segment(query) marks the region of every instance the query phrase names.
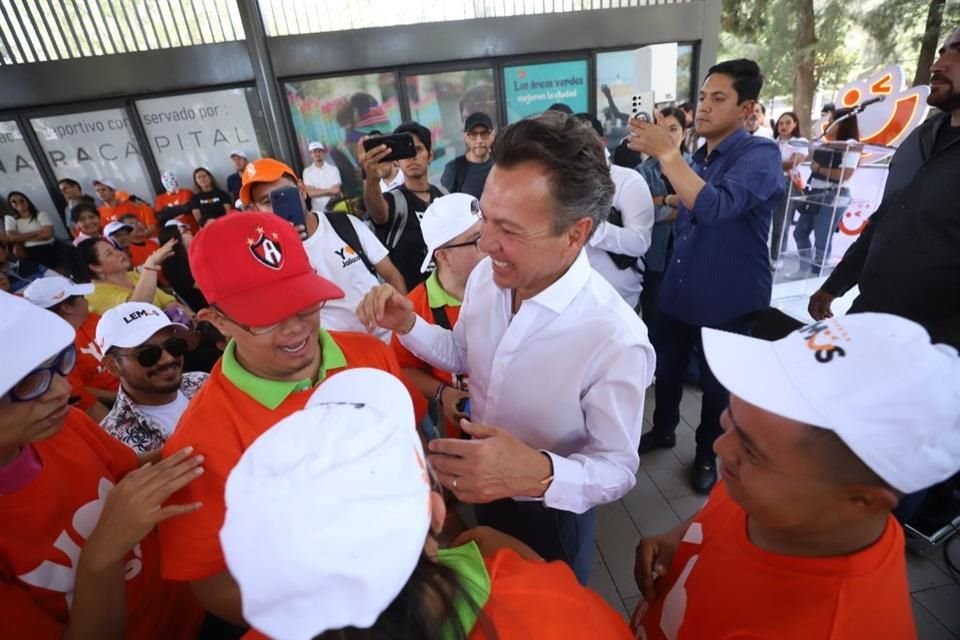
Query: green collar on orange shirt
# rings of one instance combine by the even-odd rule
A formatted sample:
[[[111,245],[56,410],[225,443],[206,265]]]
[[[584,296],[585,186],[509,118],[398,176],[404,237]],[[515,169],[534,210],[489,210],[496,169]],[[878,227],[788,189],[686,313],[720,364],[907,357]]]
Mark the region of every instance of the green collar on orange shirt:
[[[480,610],[482,610],[489,600],[492,586],[490,577],[483,559],[475,542],[471,541],[459,547],[438,550],[437,562],[455,571],[460,579],[460,585],[469,597],[470,603],[462,597],[456,598],[454,604],[460,623],[468,635],[476,624]],[[454,638],[453,630],[450,624],[446,624],[443,630],[443,638]]]
[[[461,306],[461,301],[456,299],[443,288],[440,282],[436,269],[428,278],[425,283],[427,293],[428,303],[431,308],[438,308],[446,306],[453,307],[457,307]]]
[[[238,362],[235,352],[235,343],[232,339],[228,344],[221,359],[221,369],[225,377],[238,388],[262,405],[272,410],[281,405],[292,393],[308,389],[324,380],[329,371],[346,367],[347,363],[344,353],[327,331],[321,328],[318,337],[321,349],[321,364],[316,383],[308,378],[294,381],[279,381],[262,378],[248,371]]]

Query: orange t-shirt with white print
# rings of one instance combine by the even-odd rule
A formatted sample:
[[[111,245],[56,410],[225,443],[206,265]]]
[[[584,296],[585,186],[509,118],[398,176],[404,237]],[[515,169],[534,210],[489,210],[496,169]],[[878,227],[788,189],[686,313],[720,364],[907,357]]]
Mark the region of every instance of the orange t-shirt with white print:
[[[95,339],[97,325],[100,319],[99,315],[91,312],[77,330],[74,343],[77,355],[75,370],[85,386],[106,391],[117,392],[119,388],[119,380],[102,365],[101,358]]]
[[[61,638],[69,620],[77,561],[87,538],[97,524],[107,492],[138,464],[132,450],[110,436],[79,410],[71,409],[61,431],[52,437],[32,444],[42,466],[38,476],[14,493],[0,496],[0,607],[0,638]],[[191,639],[196,637],[204,615],[186,586],[162,581],[160,577],[159,543],[155,532],[150,534],[128,554],[125,563],[126,609],[126,638],[131,640],[174,639]]]
[[[657,585],[657,599],[651,603],[641,600],[633,616],[633,626],[639,640],[738,640],[746,638],[788,640],[862,640],[883,638],[911,640],[916,638],[906,574],[903,530],[891,514],[883,534],[872,546],[851,555],[819,558],[785,556],[764,551],[751,543],[747,534],[747,514],[729,495],[722,481],[713,489],[708,500],[689,527],[666,575]]]
[[[193,192],[189,189],[185,188],[180,188],[176,193],[172,194],[165,192],[158,195],[155,202],[154,209],[158,217],[162,214],[165,208],[175,206],[180,206],[188,204],[193,196]],[[178,221],[189,226],[192,233],[196,234],[199,230],[199,226],[191,211],[174,218]]]
[[[396,354],[400,369],[419,369],[429,374],[438,380],[453,386],[453,378],[452,374],[441,369],[436,368],[423,361],[403,346],[396,334],[394,334],[391,341],[391,346]],[[434,314],[430,304],[426,281],[421,283],[410,292],[407,297],[411,302],[415,313],[430,324],[436,324]],[[443,308],[451,327],[455,326],[459,318],[460,306],[446,305]],[[460,428],[444,418],[444,437],[460,437],[461,433]],[[437,277],[432,275],[431,279]]]
[[[204,474],[171,498],[171,504],[202,502],[203,506],[195,512],[161,523],[159,528],[163,555],[163,576],[168,580],[196,581],[227,570],[218,535],[225,517],[224,489],[227,477],[246,449],[264,432],[285,417],[303,408],[315,389],[311,388],[291,392],[274,410],[266,406],[228,380],[221,367],[226,354],[214,367],[204,385],[194,397],[164,447],[164,458],[187,446],[193,446],[196,453],[205,455]],[[366,367],[384,370],[400,378],[407,387],[416,407],[416,396],[423,396],[404,379],[391,349],[378,339],[366,334],[347,332],[328,332],[345,356],[346,366],[325,372],[329,377],[351,368]],[[426,404],[422,402],[418,420],[422,417]]]

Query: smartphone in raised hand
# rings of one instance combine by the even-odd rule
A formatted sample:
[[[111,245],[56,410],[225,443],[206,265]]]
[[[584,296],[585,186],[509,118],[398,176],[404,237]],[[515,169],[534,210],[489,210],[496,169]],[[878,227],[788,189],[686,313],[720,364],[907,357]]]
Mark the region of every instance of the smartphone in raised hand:
[[[363,141],[363,146],[366,152],[368,153],[380,145],[385,145],[390,149],[390,153],[381,160],[384,162],[394,161],[399,160],[413,158],[417,155],[413,136],[409,133],[402,133],[380,136],[371,136]]]
[[[274,213],[289,222],[295,226],[306,224],[305,219],[304,203],[298,188],[294,186],[290,186],[274,190],[270,194],[271,205]]]
[[[654,121],[652,114],[655,108],[655,97],[652,91],[636,93],[632,98],[631,104],[632,112],[632,117],[643,122],[653,123]]]

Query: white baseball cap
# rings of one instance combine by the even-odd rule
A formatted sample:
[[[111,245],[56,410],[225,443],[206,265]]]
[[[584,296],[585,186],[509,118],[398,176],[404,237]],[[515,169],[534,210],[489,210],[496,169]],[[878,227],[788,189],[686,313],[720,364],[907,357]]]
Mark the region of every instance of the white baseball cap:
[[[427,255],[421,267],[421,272],[427,272],[432,261],[435,250],[466,231],[480,220],[481,215],[478,200],[471,195],[462,193],[453,193],[435,199],[424,213],[420,224],[423,236],[427,249]]]
[[[35,305],[48,309],[62,302],[72,296],[85,296],[93,293],[95,288],[93,284],[81,284],[75,283],[65,277],[59,275],[37,278],[21,292],[24,298]]]
[[[107,179],[99,178],[101,179],[95,179],[91,181],[91,186],[96,187],[97,184],[101,184],[113,190],[117,190],[117,188],[111,180]]]
[[[175,218],[166,221],[164,225],[166,227],[170,227],[174,226],[181,230],[189,230],[190,226]]]
[[[248,156],[247,156],[246,152],[240,149],[235,149],[230,152],[230,157],[238,156],[243,158],[249,160]]]
[[[76,331],[72,326],[54,313],[33,304],[17,296],[4,292],[0,292],[0,335],[5,336],[0,342],[0,360],[3,364],[0,368],[0,396],[4,395],[34,369],[73,343]]]
[[[308,640],[328,630],[348,627],[369,628],[403,589],[421,556],[430,526],[430,487],[409,393],[397,378],[381,370],[359,368],[341,372],[319,385],[304,409],[284,418],[253,442],[230,473],[225,488],[226,517],[219,536],[228,569],[240,587],[244,619],[267,636],[289,640]]]
[[[319,150],[326,151],[326,147],[322,143],[318,141],[313,141],[309,143],[308,148],[309,151]]]
[[[104,228],[104,234],[107,238],[113,235],[113,234],[124,230],[131,231],[133,230],[132,225],[115,220],[108,223]]]
[[[162,310],[152,304],[139,302],[124,302],[104,312],[97,325],[95,339],[101,353],[106,354],[111,347],[131,348],[139,346],[144,343],[160,330],[172,326],[188,329],[184,324],[172,322]]]
[[[955,349],[945,344],[932,344],[929,335],[919,324],[890,314],[862,313],[814,323],[774,342],[703,328],[703,347],[710,369],[725,388],[747,402],[775,414],[834,432],[865,464],[892,487],[904,493],[913,493],[946,479],[960,470],[960,357]]]

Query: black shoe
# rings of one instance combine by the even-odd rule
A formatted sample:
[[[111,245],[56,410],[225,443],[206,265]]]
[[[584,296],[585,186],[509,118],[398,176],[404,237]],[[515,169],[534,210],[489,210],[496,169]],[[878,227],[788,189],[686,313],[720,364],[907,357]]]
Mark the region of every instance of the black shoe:
[[[676,437],[674,433],[662,434],[655,431],[651,431],[642,435],[638,449],[638,454],[642,455],[657,449],[667,449],[675,447],[676,443]]]
[[[718,477],[717,473],[716,462],[714,458],[702,459],[698,457],[694,462],[692,469],[692,485],[694,490],[697,494],[704,495],[708,494],[716,482]]]

